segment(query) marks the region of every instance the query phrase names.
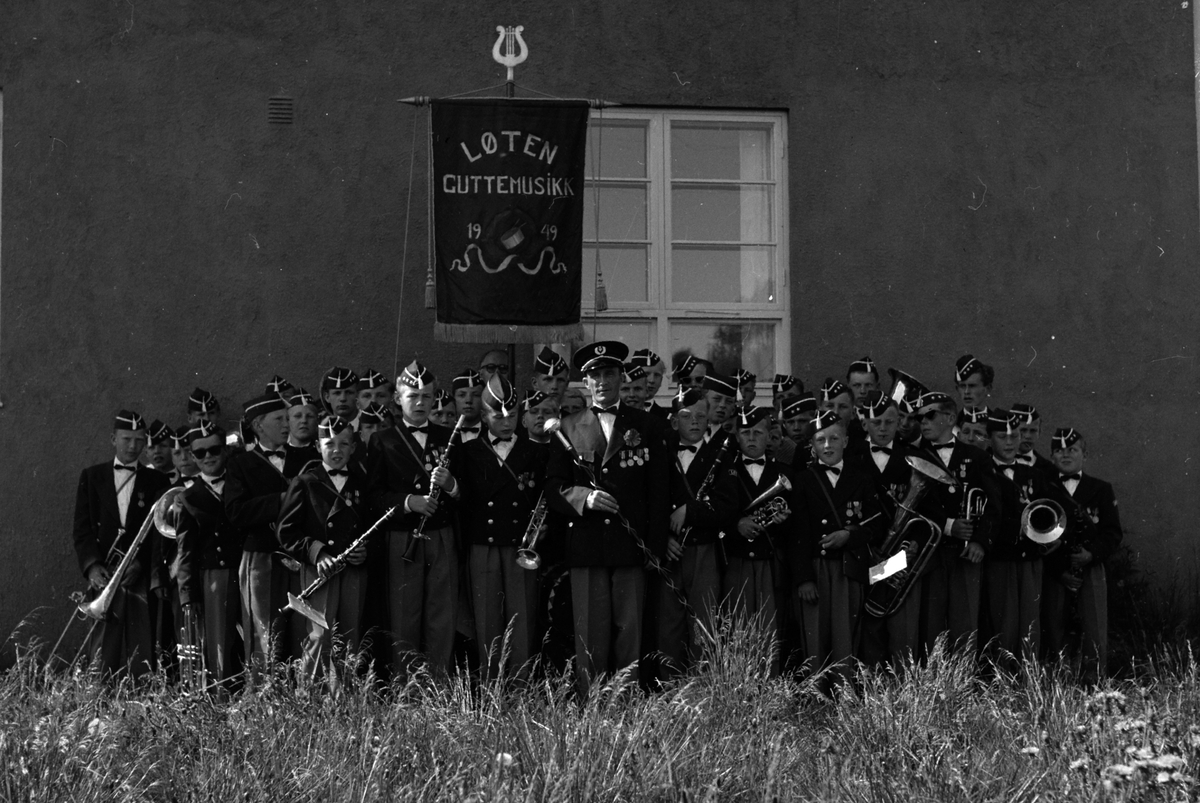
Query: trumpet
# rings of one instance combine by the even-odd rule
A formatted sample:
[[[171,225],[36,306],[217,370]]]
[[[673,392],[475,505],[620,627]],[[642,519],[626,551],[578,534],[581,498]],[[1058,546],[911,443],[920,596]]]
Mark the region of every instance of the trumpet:
[[[541,564],[540,557],[534,548],[539,539],[545,524],[548,506],[544,490],[539,498],[529,521],[520,546],[517,551],[516,563],[522,568],[531,571],[539,568]]]
[[[782,495],[792,490],[792,485],[786,476],[780,475],[773,484],[751,501],[742,512],[742,516],[749,516],[756,525],[766,528],[778,514],[790,515],[791,511],[786,501]]]
[[[905,458],[912,470],[908,491],[903,499],[898,502],[892,524],[878,552],[884,559],[870,570],[870,584],[863,609],[870,615],[879,618],[889,617],[901,607],[940,543],[943,529],[934,521],[916,512],[915,507],[934,482],[953,486],[955,482],[952,476],[932,461],[911,455]],[[887,563],[904,553],[905,567],[888,576],[885,572]],[[923,539],[913,528],[926,531]]]
[[[415,551],[417,539],[427,540],[429,536],[423,532],[430,518],[430,514],[424,514],[418,525],[410,534],[410,539],[402,558],[408,562],[412,562]],[[447,468],[449,464],[450,453],[466,421],[466,416],[462,415],[458,420],[451,434],[449,441],[438,462],[438,468]],[[443,488],[439,485],[433,484],[431,479],[431,486],[426,498],[432,502],[437,502],[440,498]]]

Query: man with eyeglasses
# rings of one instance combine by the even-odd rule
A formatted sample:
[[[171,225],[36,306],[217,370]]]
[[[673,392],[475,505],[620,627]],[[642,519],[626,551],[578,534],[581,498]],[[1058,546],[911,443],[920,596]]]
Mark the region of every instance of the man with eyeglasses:
[[[506,350],[494,349],[486,352],[480,360],[479,371],[482,378],[482,384],[486,385],[492,377],[498,375],[511,381],[509,357]]]

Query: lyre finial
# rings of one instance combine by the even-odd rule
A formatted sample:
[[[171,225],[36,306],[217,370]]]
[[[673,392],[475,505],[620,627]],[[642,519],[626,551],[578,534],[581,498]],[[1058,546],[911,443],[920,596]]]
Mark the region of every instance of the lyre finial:
[[[496,29],[499,35],[493,47],[493,57],[496,62],[507,68],[507,81],[511,83],[514,81],[514,67],[524,62],[528,56],[528,48],[521,35],[523,31],[523,26],[507,27],[497,25]],[[503,44],[504,52],[500,51]]]

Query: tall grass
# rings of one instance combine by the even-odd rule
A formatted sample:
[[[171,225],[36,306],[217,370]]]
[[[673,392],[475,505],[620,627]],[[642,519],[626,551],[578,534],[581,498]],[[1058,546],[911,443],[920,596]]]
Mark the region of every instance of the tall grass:
[[[645,694],[627,674],[610,678],[581,703],[569,674],[538,672],[531,681],[482,681],[461,673],[439,683],[418,675],[403,685],[382,686],[369,674],[344,676],[335,687],[291,679],[282,669],[230,701],[183,692],[159,680],[111,685],[83,671],[67,676],[45,672],[32,653],[24,652],[0,683],[0,799],[7,801],[198,801],[529,800],[562,801],[847,800],[853,801],[1126,800],[1186,800],[1200,792],[1193,778],[1200,749],[1200,672],[1191,653],[1160,656],[1150,675],[1088,691],[1073,684],[1063,669],[1025,664],[1017,674],[980,673],[973,660],[942,652],[899,673],[868,672],[827,698],[817,677],[802,681],[771,677],[771,648],[760,625],[722,622],[709,635],[701,666],[659,693]]]

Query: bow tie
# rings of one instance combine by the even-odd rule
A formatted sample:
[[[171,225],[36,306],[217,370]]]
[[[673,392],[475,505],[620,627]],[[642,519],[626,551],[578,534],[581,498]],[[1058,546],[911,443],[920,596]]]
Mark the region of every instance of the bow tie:
[[[420,433],[427,434],[429,430],[429,425],[425,424],[418,426],[416,426],[405,424],[405,426],[410,433]]]
[[[686,451],[695,454],[697,451],[698,447],[694,445],[688,445],[681,444],[676,448],[680,452]]]
[[[474,426],[464,426],[460,428],[460,431],[464,433],[473,433],[477,434],[480,432],[480,428],[479,424]]]
[[[113,467],[115,471],[136,471],[136,464],[132,465],[126,465],[119,463],[114,463]]]
[[[286,453],[282,450],[274,450],[262,449],[262,454],[269,458],[277,458],[282,460],[286,458]]]
[[[836,476],[840,475],[841,470],[842,469],[836,466],[819,463],[818,467],[827,472],[832,474]]]
[[[747,458],[743,458],[743,464],[748,466],[753,465],[765,466],[766,458],[759,458],[755,459]]]
[[[513,439],[512,435],[506,438],[496,437],[491,438],[491,444],[495,446],[501,443],[510,443]]]
[[[880,446],[872,445],[869,450],[873,453],[884,453],[888,455],[892,455],[892,448]]]
[[[205,477],[205,480],[211,484],[215,484],[224,482],[225,478],[225,473],[221,473],[223,474],[217,476],[211,477]]]
[[[327,473],[332,477],[337,476],[349,476],[349,471],[344,468],[340,469],[327,469]]]
[[[953,449],[955,445],[955,441],[953,441],[943,444],[935,445],[934,448],[939,451],[947,449]]]
[[[1028,455],[1019,455],[1015,457],[1015,462],[1025,465],[1032,466],[1035,464],[1035,459],[1032,454]]]
[[[1076,473],[1062,474],[1061,473],[1059,477],[1060,481],[1064,483],[1069,480],[1074,480],[1078,481],[1081,480],[1081,473],[1077,472]]]
[[[616,415],[618,411],[618,405],[613,405],[609,407],[592,406],[592,411],[596,414],[606,413]]]

